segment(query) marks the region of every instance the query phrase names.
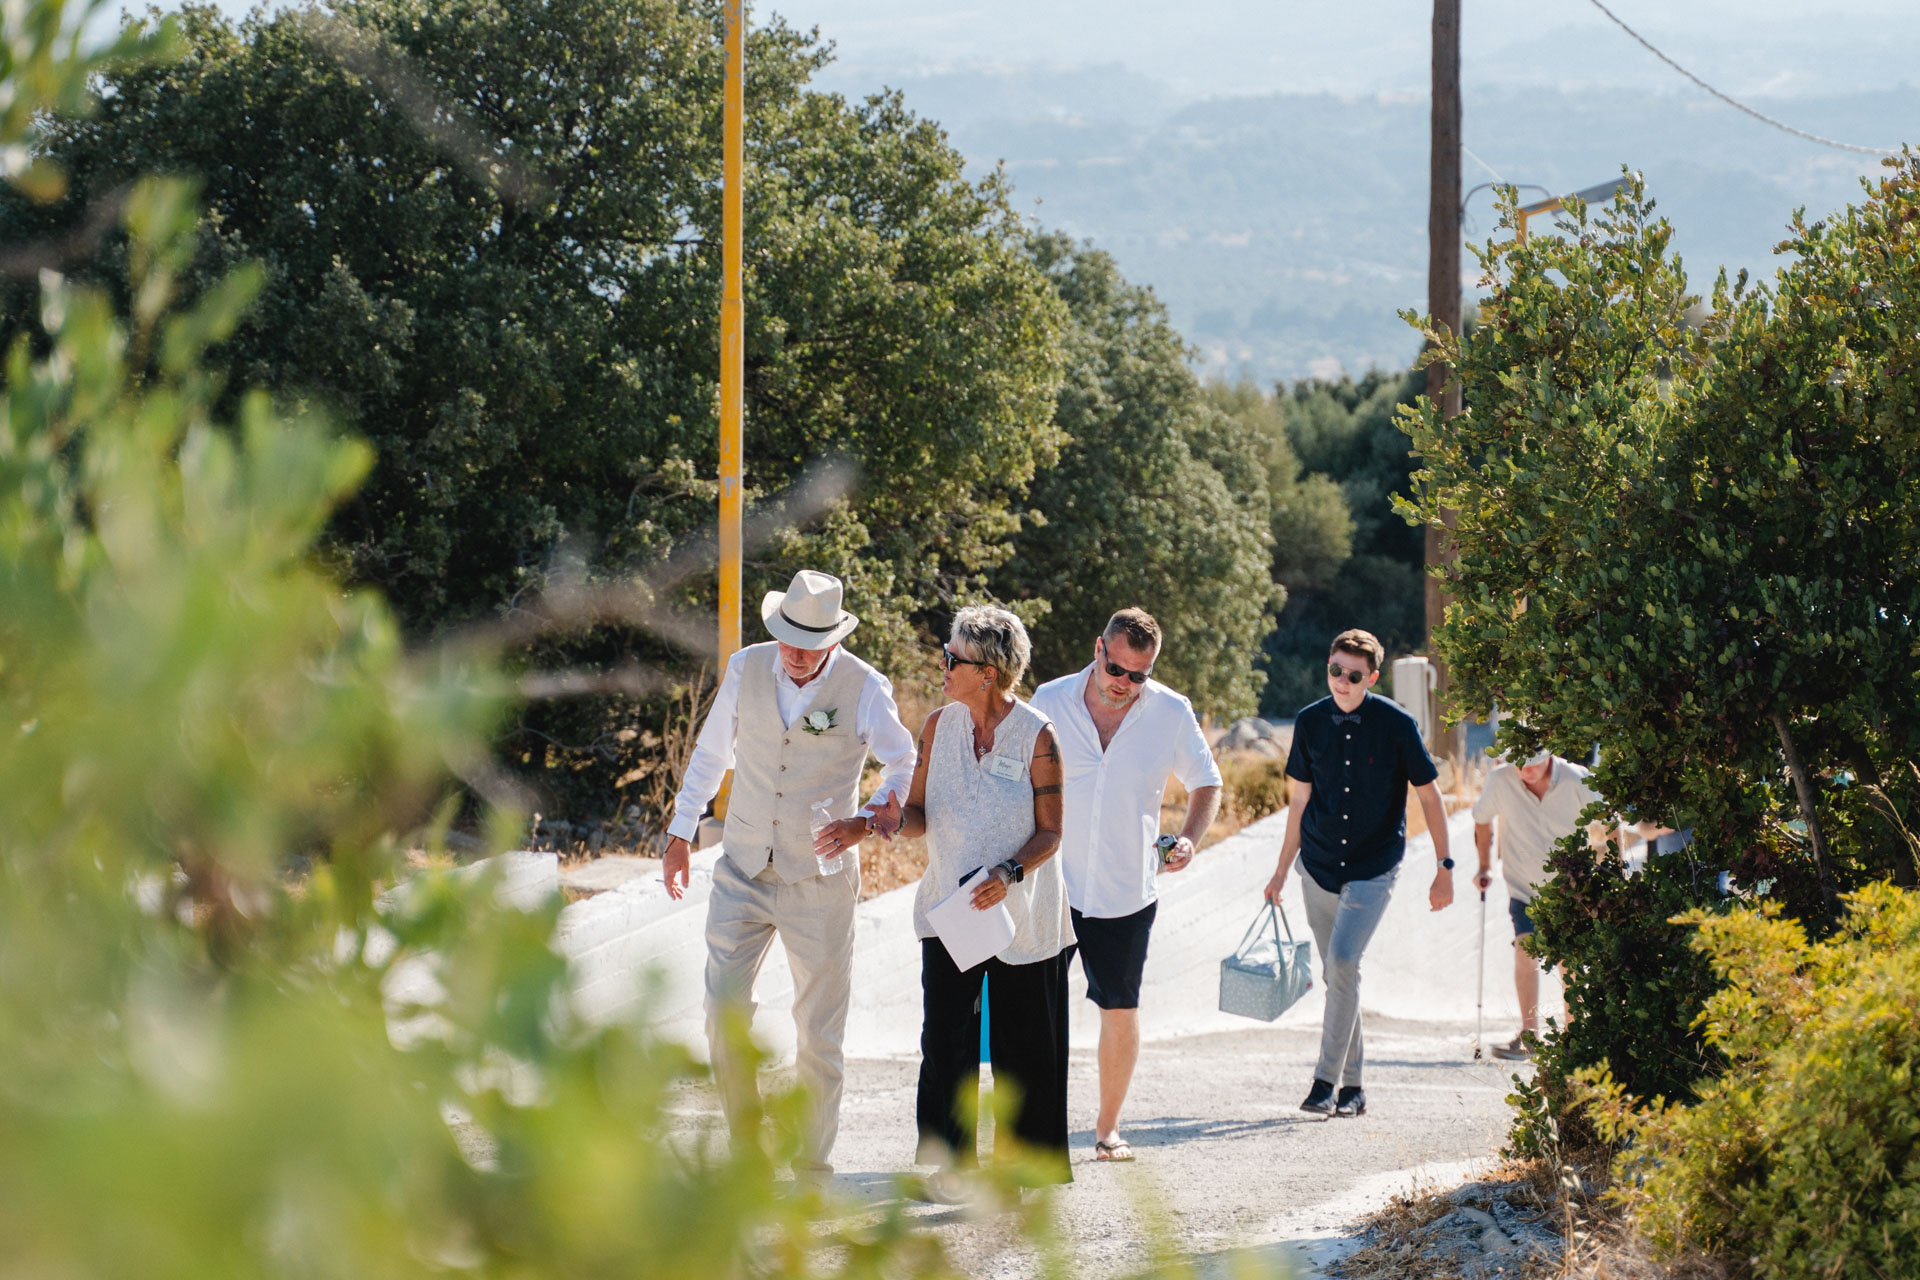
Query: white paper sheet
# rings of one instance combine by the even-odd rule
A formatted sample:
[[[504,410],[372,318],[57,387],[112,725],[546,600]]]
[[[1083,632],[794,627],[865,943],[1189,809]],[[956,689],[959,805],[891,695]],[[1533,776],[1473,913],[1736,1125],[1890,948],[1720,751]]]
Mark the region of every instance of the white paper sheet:
[[[999,953],[1011,943],[1015,934],[1015,923],[1004,901],[986,910],[977,910],[971,904],[971,896],[979,885],[976,877],[964,883],[952,895],[928,910],[928,919],[941,939],[957,968],[964,971]]]

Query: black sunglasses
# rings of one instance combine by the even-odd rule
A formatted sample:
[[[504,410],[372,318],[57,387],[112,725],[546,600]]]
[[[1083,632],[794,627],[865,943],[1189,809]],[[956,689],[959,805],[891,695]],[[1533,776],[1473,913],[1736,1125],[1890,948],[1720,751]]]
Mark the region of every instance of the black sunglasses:
[[[943,645],[942,652],[945,670],[951,672],[956,665],[975,665],[984,667],[992,664],[978,660],[966,659],[955,654]]]
[[[1350,685],[1357,685],[1362,683],[1366,680],[1368,673],[1362,669],[1348,670],[1336,663],[1330,663],[1328,667],[1328,674],[1331,678],[1338,679],[1344,678]]]
[[[1104,664],[1108,675],[1115,678],[1123,677],[1132,683],[1137,685],[1145,682],[1150,677],[1151,667],[1146,671],[1134,671],[1121,666],[1107,659]],[[1102,653],[1104,659],[1105,653],[1103,640],[1102,647]]]

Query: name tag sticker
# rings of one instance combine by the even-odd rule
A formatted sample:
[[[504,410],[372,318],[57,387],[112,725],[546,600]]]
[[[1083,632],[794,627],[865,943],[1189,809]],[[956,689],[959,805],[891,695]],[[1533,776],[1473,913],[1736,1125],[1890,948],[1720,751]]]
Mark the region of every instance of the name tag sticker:
[[[1006,780],[1017,780],[1023,777],[1027,770],[1019,759],[998,754],[993,754],[986,757],[983,762],[988,770],[994,777]]]

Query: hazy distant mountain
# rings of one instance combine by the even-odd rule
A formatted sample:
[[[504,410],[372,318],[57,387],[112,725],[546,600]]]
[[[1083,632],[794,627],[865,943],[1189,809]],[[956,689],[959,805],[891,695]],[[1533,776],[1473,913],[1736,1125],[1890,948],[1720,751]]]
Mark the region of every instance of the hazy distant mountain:
[[[886,84],[943,125],[977,168],[1001,162],[1040,221],[1092,239],[1115,254],[1131,278],[1154,286],[1209,367],[1272,378],[1404,364],[1418,345],[1395,311],[1424,305],[1430,0],[1376,0],[1365,6],[1307,4],[1292,0],[975,0],[785,0],[774,7],[797,25],[817,25],[840,53],[819,83],[857,96]],[[1565,191],[1614,178],[1623,162],[1642,171],[1677,228],[1677,243],[1704,289],[1718,265],[1770,271],[1770,253],[1794,205],[1825,212],[1851,199],[1873,159],[1825,149],[1762,126],[1689,85],[1582,0],[1464,0],[1463,44],[1468,186],[1493,177]],[[1608,0],[1609,7],[1696,74],[1801,128],[1865,145],[1893,147],[1920,136],[1919,74],[1920,7],[1911,0],[1830,0],[1814,13],[1797,0]],[[1485,193],[1475,197],[1469,231],[1491,228]]]
[[[1042,223],[1084,237],[1113,252],[1130,278],[1153,285],[1208,368],[1270,380],[1405,365],[1418,343],[1396,312],[1425,306],[1428,109],[1424,98],[1409,96],[1272,95],[1188,102],[1137,73],[1117,68],[1071,70],[965,70],[900,77],[894,83],[916,109],[945,123],[954,141],[979,169],[1003,162],[1019,201]],[[1878,169],[1874,158],[1824,149],[1766,127],[1703,95],[1608,90],[1470,92],[1465,115],[1468,186],[1493,178],[1565,192],[1610,180],[1624,163],[1644,173],[1700,288],[1708,288],[1717,267],[1771,272],[1771,252],[1796,204],[1818,215],[1856,198],[1859,177]],[[1920,134],[1920,91],[1901,89],[1825,97],[1755,98],[1755,105],[1811,131],[1887,146]],[[1468,239],[1485,239],[1492,227],[1490,194],[1480,191],[1469,202]]]

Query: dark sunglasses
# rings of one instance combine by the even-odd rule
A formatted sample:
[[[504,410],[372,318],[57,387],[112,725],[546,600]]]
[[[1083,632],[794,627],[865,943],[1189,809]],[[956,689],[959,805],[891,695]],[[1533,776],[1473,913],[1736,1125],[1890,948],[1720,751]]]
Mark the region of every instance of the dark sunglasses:
[[[1368,673],[1363,670],[1348,670],[1336,663],[1330,663],[1328,667],[1328,674],[1331,678],[1338,679],[1344,678],[1350,685],[1357,685],[1362,683],[1367,679]]]
[[[983,667],[991,664],[982,661],[963,658],[955,654],[944,646],[941,646],[945,671],[951,672],[956,665],[974,665]]]
[[[1110,676],[1116,678],[1124,678],[1136,685],[1144,683],[1150,677],[1151,667],[1146,671],[1134,671],[1121,666],[1108,659],[1104,662],[1106,673]],[[1103,643],[1102,650],[1103,659],[1105,655]]]

